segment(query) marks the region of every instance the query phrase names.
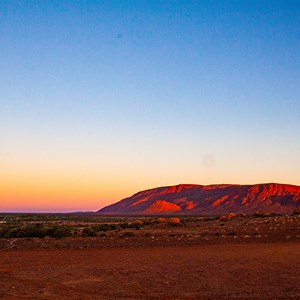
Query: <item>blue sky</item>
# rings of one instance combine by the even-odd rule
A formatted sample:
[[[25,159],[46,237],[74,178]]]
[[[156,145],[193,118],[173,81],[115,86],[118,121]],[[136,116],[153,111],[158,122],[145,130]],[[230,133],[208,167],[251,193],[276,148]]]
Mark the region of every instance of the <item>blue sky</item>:
[[[48,209],[47,203],[69,198],[61,191],[61,185],[81,186],[82,190],[91,189],[92,193],[85,196],[87,208],[117,200],[141,189],[183,182],[204,184],[225,182],[230,183],[280,182],[300,184],[298,172],[300,165],[300,44],[300,1],[64,1],[0,1],[0,177],[9,188],[0,197],[8,208],[11,200],[26,204],[31,194],[25,189],[16,196],[14,191],[24,179],[31,180],[31,190],[36,191],[35,196],[38,200],[53,190],[55,196],[45,202],[43,208]],[[38,182],[42,177],[48,184]]]

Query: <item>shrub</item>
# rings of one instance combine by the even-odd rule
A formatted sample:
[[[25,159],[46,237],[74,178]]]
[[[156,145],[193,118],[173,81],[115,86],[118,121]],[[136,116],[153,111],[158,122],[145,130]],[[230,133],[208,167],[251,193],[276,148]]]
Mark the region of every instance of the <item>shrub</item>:
[[[82,232],[82,236],[86,237],[90,237],[95,236],[97,235],[97,231],[96,231],[91,227],[87,227],[83,229]]]
[[[235,213],[228,213],[230,214],[220,216],[219,219],[219,220],[224,221],[230,220],[231,219],[237,216],[236,215]]]
[[[46,235],[50,237],[59,238],[71,236],[72,232],[71,233],[71,228],[70,226],[62,225],[57,225],[59,226],[54,226],[47,228],[46,233]]]
[[[294,210],[293,215],[300,215],[300,207],[299,207]]]
[[[47,236],[52,237],[58,238],[70,236],[71,234],[71,228],[68,226],[58,226],[46,227],[40,224],[32,224],[34,225],[29,225],[17,227],[9,227],[3,228],[0,232],[0,237],[5,238],[43,238]]]
[[[263,211],[258,211],[253,215],[256,217],[269,217],[270,215],[270,213]]]
[[[139,229],[143,226],[144,222],[143,224],[143,221],[142,221],[138,219],[134,221],[131,223],[131,226],[138,230]]]
[[[170,218],[168,223],[170,223],[168,224],[172,226],[176,226],[180,225],[181,221],[179,218]]]
[[[144,223],[144,222],[140,220],[136,220],[130,223],[126,222],[124,222],[119,224],[119,226],[123,229],[127,229],[131,228],[140,229],[141,227]]]
[[[130,228],[130,224],[127,222],[122,222],[124,223],[120,223],[119,226],[123,229]]]
[[[143,219],[143,224],[146,225],[151,225],[152,224],[152,220],[150,219],[145,219],[144,221]]]
[[[184,217],[184,222],[188,223],[189,222],[195,222],[196,221],[195,218],[191,217],[186,217],[185,219]]]
[[[167,221],[167,219],[165,218],[158,218],[157,221],[159,223],[166,223]]]
[[[2,230],[2,237],[7,238],[23,238],[27,237],[28,238],[33,237],[42,238],[46,236],[46,230],[43,226],[39,225],[25,225],[27,226],[15,227],[8,227]]]
[[[96,225],[92,225],[92,229],[97,232],[101,232],[100,231],[104,232],[112,230],[115,230],[116,229],[116,225],[112,224],[94,224]]]

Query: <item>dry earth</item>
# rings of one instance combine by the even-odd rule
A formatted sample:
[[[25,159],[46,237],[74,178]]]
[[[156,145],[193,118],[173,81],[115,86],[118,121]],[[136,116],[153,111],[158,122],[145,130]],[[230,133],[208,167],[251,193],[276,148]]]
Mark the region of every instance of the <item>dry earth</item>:
[[[206,222],[201,221],[189,222],[185,226],[171,227],[166,224],[147,226],[138,230],[130,229],[108,232],[104,236],[90,237],[72,237],[59,239],[49,238],[40,239],[36,238],[0,239],[0,299],[227,299],[300,299],[300,217],[285,217],[255,218],[237,218],[224,222],[217,220]],[[125,236],[128,231],[132,232],[134,236]]]
[[[56,250],[1,250],[0,270],[1,274],[0,287],[0,298],[5,299],[219,299],[223,298],[252,299],[261,299],[300,298],[300,243],[272,244],[237,244],[142,248],[109,248],[76,250],[72,249]]]

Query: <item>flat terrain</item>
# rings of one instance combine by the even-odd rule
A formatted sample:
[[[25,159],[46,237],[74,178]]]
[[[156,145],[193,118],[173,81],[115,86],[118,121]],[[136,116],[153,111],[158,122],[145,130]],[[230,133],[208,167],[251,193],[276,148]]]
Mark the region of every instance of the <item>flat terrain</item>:
[[[127,218],[127,224],[124,229],[124,220],[108,219],[62,220],[36,221],[48,227],[57,222],[63,226],[72,226],[71,236],[60,238],[0,238],[0,299],[225,299],[300,299],[300,216],[271,216],[269,217],[234,217],[225,221],[219,218],[203,218],[183,219],[175,226],[170,224],[169,219],[161,219],[157,221],[142,218],[142,224],[134,219]],[[17,228],[27,228],[28,224],[36,224],[27,216],[11,220],[5,216],[1,229],[9,228],[15,234]],[[118,225],[98,232],[94,236],[83,237],[83,228],[105,223]],[[129,224],[141,224],[135,228]]]
[[[18,250],[1,251],[0,273],[0,298],[5,299],[155,299],[209,299],[238,298],[259,299],[300,298],[300,243],[275,244],[239,244],[217,245],[139,248],[95,249],[74,250],[70,249],[60,250]]]

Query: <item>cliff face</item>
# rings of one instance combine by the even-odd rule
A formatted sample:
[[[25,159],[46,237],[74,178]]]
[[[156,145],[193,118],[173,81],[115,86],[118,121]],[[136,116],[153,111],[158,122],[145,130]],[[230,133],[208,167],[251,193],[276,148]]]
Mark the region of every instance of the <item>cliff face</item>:
[[[206,186],[198,185],[182,184],[174,186],[156,188],[140,192],[130,197],[108,206],[98,211],[98,213],[105,214],[177,214],[193,214],[214,215],[228,213],[230,212],[252,214],[260,210],[272,213],[291,213],[296,207],[300,207],[300,186],[270,183],[272,184],[242,185],[212,185]]]

